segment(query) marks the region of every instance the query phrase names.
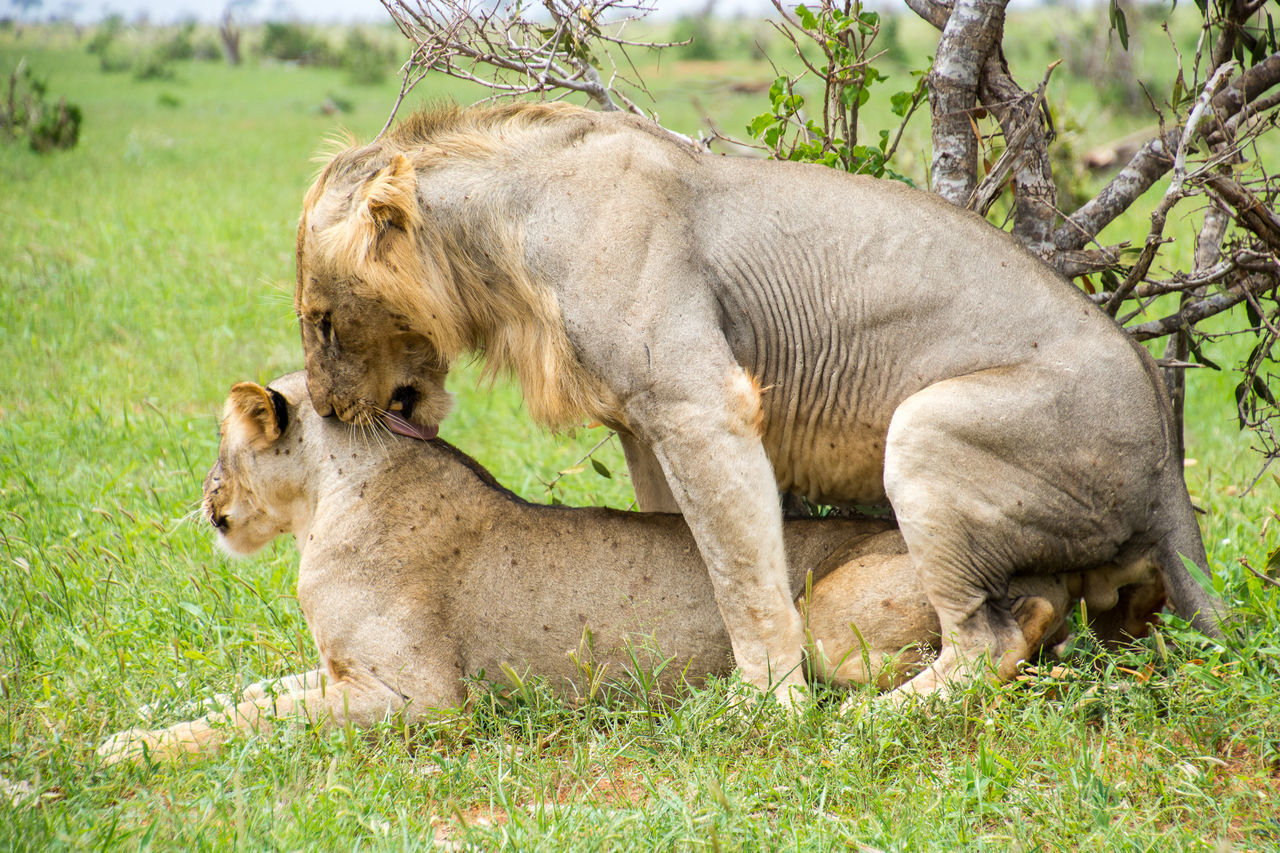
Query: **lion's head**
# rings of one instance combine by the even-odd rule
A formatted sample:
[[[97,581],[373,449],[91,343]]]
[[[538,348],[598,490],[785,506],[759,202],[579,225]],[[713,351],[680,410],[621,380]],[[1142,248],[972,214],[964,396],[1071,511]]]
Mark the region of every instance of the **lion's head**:
[[[350,423],[368,424],[394,412],[406,422],[418,425],[417,437],[430,438],[452,405],[444,385],[451,355],[437,344],[438,324],[421,324],[413,319],[422,313],[417,298],[399,306],[395,297],[404,293],[397,283],[427,276],[418,244],[414,170],[400,153],[390,159],[355,148],[352,157],[336,157],[308,193],[298,233],[296,306],[306,362],[308,388],[317,412],[323,416],[333,414]],[[355,161],[368,165],[370,156],[384,164],[371,173],[351,174]]]
[[[442,383],[450,365],[465,351],[483,351],[487,371],[518,376],[532,417],[553,426],[570,425],[587,413],[598,419],[613,410],[613,403],[597,382],[583,373],[567,336],[556,296],[529,272],[518,213],[493,202],[492,186],[474,183],[485,173],[472,165],[502,149],[519,128],[588,120],[591,113],[566,106],[527,105],[493,110],[444,110],[418,114],[372,145],[348,147],[330,160],[306,195],[298,229],[295,305],[301,328],[310,394],[317,411],[350,422],[367,422],[395,410],[418,428],[417,437],[429,436],[450,408]]]

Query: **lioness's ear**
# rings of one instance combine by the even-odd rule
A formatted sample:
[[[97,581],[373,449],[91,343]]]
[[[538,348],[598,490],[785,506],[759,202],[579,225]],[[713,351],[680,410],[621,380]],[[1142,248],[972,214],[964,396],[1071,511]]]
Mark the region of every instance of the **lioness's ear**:
[[[279,438],[287,426],[288,418],[287,402],[280,393],[251,382],[241,382],[232,387],[225,405],[223,417],[223,433],[229,436],[248,443],[256,450],[261,450]]]
[[[408,157],[402,154],[395,154],[388,165],[369,177],[359,191],[360,205],[358,209],[361,217],[372,223],[376,231],[375,238],[389,227],[411,230],[417,223],[418,214],[416,173]]]

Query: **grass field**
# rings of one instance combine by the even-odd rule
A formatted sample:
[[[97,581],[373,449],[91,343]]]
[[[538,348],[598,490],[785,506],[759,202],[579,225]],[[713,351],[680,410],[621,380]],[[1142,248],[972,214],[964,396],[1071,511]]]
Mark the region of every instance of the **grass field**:
[[[948,701],[897,711],[877,705],[841,715],[829,698],[792,717],[737,701],[731,685],[717,683],[678,702],[658,702],[633,685],[574,708],[538,689],[484,693],[471,709],[422,730],[286,730],[236,741],[213,759],[103,769],[93,751],[104,736],[128,726],[170,724],[197,701],[242,683],[297,671],[316,656],[293,597],[297,555],[286,541],[249,560],[228,561],[199,521],[186,521],[217,447],[215,416],[229,385],[244,378],[264,381],[302,365],[292,305],[294,229],[302,195],[316,167],[309,157],[341,123],[368,137],[383,124],[396,86],[354,87],[340,71],[264,64],[177,63],[175,79],[148,81],[103,72],[68,31],[0,32],[0,71],[25,60],[86,112],[83,139],[76,149],[42,157],[15,145],[0,146],[0,773],[0,845],[12,849],[78,848],[243,849],[413,849],[438,845],[522,849],[820,849],[859,844],[882,850],[1275,850],[1280,842],[1280,594],[1238,564],[1263,565],[1276,542],[1272,475],[1245,494],[1261,463],[1235,425],[1229,372],[1193,371],[1188,429],[1188,485],[1198,506],[1217,588],[1239,613],[1240,635],[1214,645],[1171,618],[1157,637],[1125,653],[1104,653],[1082,635],[1053,673],[1047,663],[1009,688],[975,687]],[[606,434],[599,428],[552,436],[531,426],[509,384],[476,388],[477,371],[467,366],[450,379],[459,403],[442,432],[527,499],[628,507],[632,496],[616,441],[594,455],[613,476],[576,464]],[[667,62],[649,75],[664,122],[696,132],[703,105],[731,132],[765,108],[762,95],[739,91],[773,77],[769,66],[740,57],[707,63]],[[1061,78],[1059,111],[1098,131],[1076,140],[1081,148],[1144,122],[1090,102],[1088,81]],[[431,80],[416,100],[475,95]],[[355,111],[333,119],[317,109],[331,95],[351,101]],[[1136,236],[1146,229],[1138,211],[1114,228]],[[908,147],[923,152],[928,131],[919,120]],[[1043,67],[1014,68],[1036,80]]]

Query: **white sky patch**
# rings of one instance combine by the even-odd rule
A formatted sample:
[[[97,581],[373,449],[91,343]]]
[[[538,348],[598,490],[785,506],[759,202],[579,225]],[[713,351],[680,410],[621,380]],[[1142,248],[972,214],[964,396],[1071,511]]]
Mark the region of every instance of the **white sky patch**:
[[[142,19],[157,24],[170,24],[190,20],[211,23],[219,19],[229,4],[237,19],[246,22],[285,20],[336,24],[389,23],[390,18],[379,0],[253,0],[227,3],[217,0],[103,0],[0,0],[0,17],[13,17],[28,20],[47,20],[52,17],[71,18],[84,23],[97,21],[111,14],[120,14],[128,23]],[[717,16],[747,15],[757,17],[769,17],[774,10],[768,0],[717,0],[714,11]],[[657,0],[654,17],[669,18],[699,12],[705,7],[707,0]]]

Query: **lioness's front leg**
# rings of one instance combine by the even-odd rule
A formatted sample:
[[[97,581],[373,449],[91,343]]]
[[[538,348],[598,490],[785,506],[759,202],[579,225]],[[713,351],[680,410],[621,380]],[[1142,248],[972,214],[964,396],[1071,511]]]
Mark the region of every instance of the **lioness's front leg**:
[[[373,723],[406,706],[407,698],[375,679],[368,683],[349,681],[330,681],[322,670],[318,670],[252,686],[245,691],[240,702],[194,719],[156,730],[130,729],[111,736],[96,751],[106,764],[140,760],[146,753],[156,758],[215,752],[234,731],[263,732],[277,721],[318,723],[334,720],[365,725]]]
[[[685,394],[681,384],[663,385],[629,400],[626,415],[659,464],[676,503],[684,515],[707,566],[719,609],[731,640],[735,660],[745,680],[763,690],[772,687],[779,700],[789,705],[798,698],[791,689],[804,683],[800,666],[803,626],[790,594],[782,537],[781,516],[774,473],[760,440],[758,419],[759,403],[756,387],[739,366],[728,363],[717,377],[696,385],[696,393]]]

